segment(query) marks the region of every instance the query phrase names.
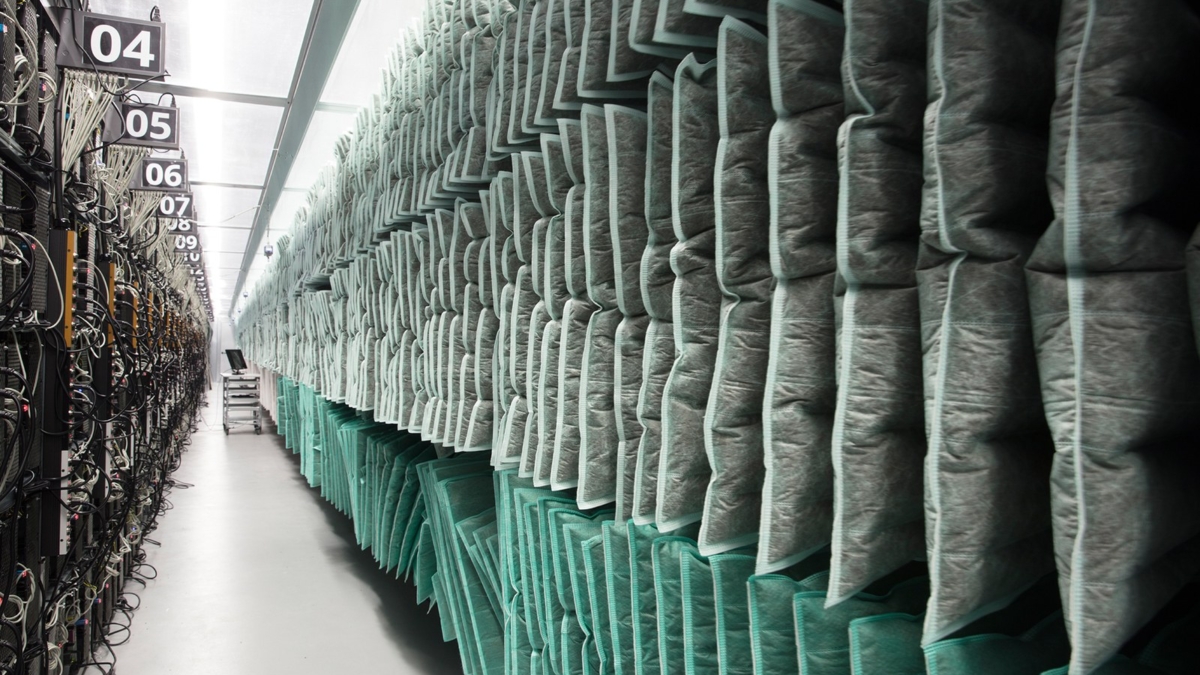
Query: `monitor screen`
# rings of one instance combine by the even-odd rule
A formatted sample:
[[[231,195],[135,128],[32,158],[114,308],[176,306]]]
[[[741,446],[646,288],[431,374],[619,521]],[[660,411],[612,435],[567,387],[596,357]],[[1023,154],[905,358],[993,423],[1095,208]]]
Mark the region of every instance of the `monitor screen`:
[[[241,371],[247,369],[247,364],[240,349],[228,349],[226,352],[232,370],[237,371]]]

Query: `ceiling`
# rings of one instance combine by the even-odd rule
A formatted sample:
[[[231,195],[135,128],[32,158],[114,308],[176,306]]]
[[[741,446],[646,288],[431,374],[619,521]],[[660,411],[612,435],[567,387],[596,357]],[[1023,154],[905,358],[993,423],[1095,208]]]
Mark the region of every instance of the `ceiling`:
[[[403,27],[420,14],[424,0],[90,0],[88,11],[147,20],[156,4],[166,25],[166,79],[140,87],[139,98],[154,101],[166,94],[173,95],[180,110],[181,146],[189,165],[214,314],[229,315],[239,285],[248,290],[269,263],[261,250],[290,229],[296,212],[306,203],[306,192],[324,166],[332,163],[335,140],[352,127],[358,107],[366,105],[379,89],[386,60]],[[247,248],[257,227],[262,238],[251,252]]]

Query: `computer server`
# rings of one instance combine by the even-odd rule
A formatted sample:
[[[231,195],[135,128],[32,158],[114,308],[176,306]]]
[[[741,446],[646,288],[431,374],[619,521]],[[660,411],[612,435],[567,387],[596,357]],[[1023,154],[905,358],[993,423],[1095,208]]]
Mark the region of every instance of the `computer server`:
[[[143,547],[162,510],[203,393],[210,313],[207,296],[175,249],[171,223],[150,211],[134,211],[129,146],[105,142],[100,115],[114,101],[125,100],[134,81],[77,64],[61,67],[60,45],[79,42],[72,16],[48,3],[0,0],[0,220],[0,579],[0,670],[7,673],[62,674],[112,662],[111,646],[123,641],[136,600],[126,592],[145,579]]]

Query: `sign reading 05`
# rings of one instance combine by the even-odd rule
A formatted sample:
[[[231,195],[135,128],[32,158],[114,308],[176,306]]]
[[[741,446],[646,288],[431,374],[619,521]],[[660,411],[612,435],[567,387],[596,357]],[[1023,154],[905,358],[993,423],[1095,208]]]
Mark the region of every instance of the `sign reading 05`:
[[[163,75],[166,71],[164,63],[166,28],[162,22],[144,21],[59,8],[60,24],[65,34],[69,29],[71,39],[63,38],[60,43],[56,61],[59,66],[123,74],[149,79]]]
[[[157,157],[146,157],[142,161],[139,171],[130,185],[130,190],[139,190],[177,192],[189,192],[187,169],[187,161],[181,159]]]
[[[115,111],[110,109],[110,114],[106,115],[104,130],[102,141],[107,144],[132,145],[165,149],[176,149],[180,148],[179,137],[179,110],[174,107],[146,104],[133,101],[121,102]]]

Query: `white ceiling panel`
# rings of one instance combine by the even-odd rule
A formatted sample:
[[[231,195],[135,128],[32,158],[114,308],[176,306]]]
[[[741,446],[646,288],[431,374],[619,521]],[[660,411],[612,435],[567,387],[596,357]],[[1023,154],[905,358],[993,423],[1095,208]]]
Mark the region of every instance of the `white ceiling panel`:
[[[369,103],[373,94],[379,92],[388,55],[399,39],[402,28],[419,16],[426,3],[415,0],[360,0],[355,16],[321,97],[322,102],[362,106]]]
[[[158,4],[167,30],[167,66],[169,83],[226,92],[284,97],[288,94],[312,9],[312,0],[91,0],[90,11],[145,20],[149,19],[151,9]]]
[[[189,178],[194,181],[256,185],[263,184],[270,160],[282,115],[282,108],[199,98],[177,97],[180,111],[181,143],[189,161]]]
[[[260,189],[235,188],[206,185],[193,185],[192,190],[196,200],[198,220],[200,227],[215,226],[249,229],[252,225],[261,195]]]
[[[295,159],[285,184],[285,188],[298,188],[307,190],[316,180],[325,166],[333,163],[337,140],[355,125],[355,115],[337,112],[317,111],[312,119],[300,149]]]

